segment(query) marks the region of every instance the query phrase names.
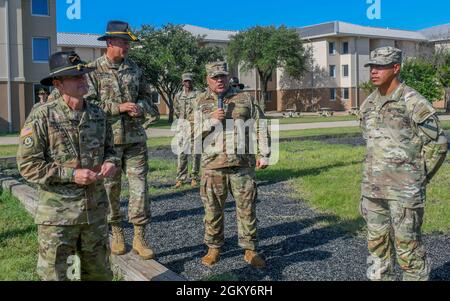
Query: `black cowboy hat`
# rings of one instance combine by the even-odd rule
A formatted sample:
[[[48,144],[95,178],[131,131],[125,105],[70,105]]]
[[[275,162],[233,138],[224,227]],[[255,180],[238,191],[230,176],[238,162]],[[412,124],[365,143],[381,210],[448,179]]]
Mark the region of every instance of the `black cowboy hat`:
[[[57,52],[51,55],[49,62],[50,74],[46,78],[42,79],[40,83],[46,86],[51,86],[53,85],[52,81],[57,77],[70,76],[77,76],[85,74],[91,72],[95,70],[95,68],[91,68],[86,65],[74,51],[68,52]]]
[[[121,21],[109,21],[107,25],[106,31],[105,35],[104,35],[97,39],[100,41],[105,41],[109,38],[118,38],[123,39],[134,42],[139,42],[139,39],[132,33],[128,23]]]

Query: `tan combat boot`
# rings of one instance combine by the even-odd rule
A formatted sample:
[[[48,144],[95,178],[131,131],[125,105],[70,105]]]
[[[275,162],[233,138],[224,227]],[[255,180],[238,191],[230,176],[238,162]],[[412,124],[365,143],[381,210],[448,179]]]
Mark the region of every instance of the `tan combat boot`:
[[[183,183],[182,181],[177,181],[175,185],[175,188],[178,189],[182,187]]]
[[[112,235],[111,250],[112,254],[118,255],[122,255],[126,253],[126,249],[125,244],[123,230],[121,226],[116,224],[115,225],[111,225],[112,231]]]
[[[220,249],[216,248],[210,248],[209,247],[208,252],[202,259],[202,264],[206,266],[211,267],[215,264],[220,260]]]
[[[245,253],[244,260],[251,265],[256,268],[263,268],[267,265],[266,264],[263,258],[255,251],[250,250],[246,250]]]
[[[146,259],[144,260],[154,259],[155,257],[154,251],[149,247],[147,245],[144,238],[145,234],[145,226],[136,226],[135,224],[134,228],[133,251],[138,254],[141,258]]]
[[[193,188],[197,188],[198,186],[198,181],[196,179],[192,179],[191,183],[191,187]]]

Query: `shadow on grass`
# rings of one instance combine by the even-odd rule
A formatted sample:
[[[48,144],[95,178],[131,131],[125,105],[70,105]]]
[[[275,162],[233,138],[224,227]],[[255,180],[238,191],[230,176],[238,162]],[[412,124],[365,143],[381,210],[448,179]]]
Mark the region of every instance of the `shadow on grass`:
[[[351,162],[341,163],[337,163],[324,166],[316,168],[304,169],[285,169],[281,170],[269,169],[259,172],[257,176],[258,181],[262,181],[265,182],[259,185],[263,186],[281,182],[301,177],[312,176],[316,176],[322,173],[332,169],[341,167],[345,167],[362,163],[362,161],[353,161]]]
[[[36,226],[29,226],[23,229],[18,229],[10,230],[5,232],[1,232],[0,235],[0,242],[4,242],[6,239],[15,238],[31,234],[37,231]]]

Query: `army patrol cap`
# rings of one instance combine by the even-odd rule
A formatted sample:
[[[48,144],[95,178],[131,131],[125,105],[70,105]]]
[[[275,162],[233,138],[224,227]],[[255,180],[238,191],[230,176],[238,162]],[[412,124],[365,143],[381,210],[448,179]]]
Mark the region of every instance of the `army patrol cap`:
[[[46,94],[47,94],[48,96],[49,92],[45,87],[44,89],[43,87],[39,89],[37,94],[39,95]]]
[[[225,75],[225,76],[229,75],[229,73],[227,67],[227,63],[222,61],[220,62],[221,61],[218,62],[210,63],[206,65],[206,70],[208,77],[216,77],[221,75]]]
[[[193,76],[195,76],[191,73],[185,73],[183,74],[182,75],[182,79],[183,83],[185,81],[193,81]]]
[[[87,67],[86,63],[82,61],[78,55],[73,50],[68,52],[57,52],[51,55],[49,61],[50,75],[41,80],[41,85],[48,86],[53,86],[53,81],[56,77],[73,76],[77,76],[85,74],[91,72],[95,70],[95,68]]]
[[[401,64],[402,62],[402,51],[399,49],[393,47],[387,46],[389,47],[382,47],[378,48],[371,52],[370,61],[364,66],[366,67],[373,66],[371,65],[385,66],[393,64]]]
[[[114,20],[116,21],[110,21],[108,22],[105,35],[104,35],[97,39],[100,41],[105,41],[109,38],[118,38],[134,42],[139,42],[140,40],[132,33],[129,24],[126,22],[120,21]]]

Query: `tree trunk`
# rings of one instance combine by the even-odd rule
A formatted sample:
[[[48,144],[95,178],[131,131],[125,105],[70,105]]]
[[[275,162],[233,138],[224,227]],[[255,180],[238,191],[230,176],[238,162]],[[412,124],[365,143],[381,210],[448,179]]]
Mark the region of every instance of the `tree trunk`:
[[[171,106],[167,106],[169,107],[169,111],[168,122],[170,124],[172,124],[174,120],[174,112],[173,101],[171,102],[172,104]]]
[[[268,93],[267,89],[268,85],[268,78],[264,78],[263,80],[262,77],[260,82],[261,86],[261,94],[259,106],[264,113],[266,108],[266,103],[268,100]]]
[[[450,112],[450,87],[444,89],[444,94],[445,106],[446,112]]]

